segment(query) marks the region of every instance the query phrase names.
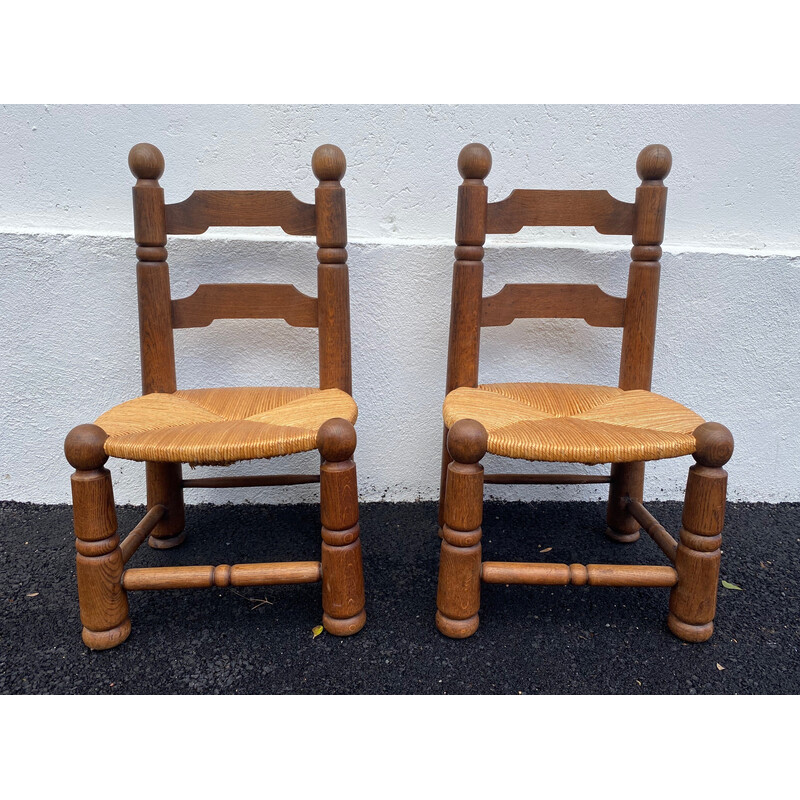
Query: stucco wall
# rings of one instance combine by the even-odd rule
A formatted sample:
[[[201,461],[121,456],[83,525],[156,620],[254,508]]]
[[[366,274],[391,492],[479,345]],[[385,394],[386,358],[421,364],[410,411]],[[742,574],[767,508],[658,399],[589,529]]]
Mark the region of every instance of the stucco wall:
[[[452,259],[458,151],[468,141],[482,141],[494,151],[489,199],[499,200],[514,188],[605,188],[624,201],[634,199],[636,154],[647,142],[664,142],[673,152],[653,388],[732,428],[737,448],[729,470],[733,500],[800,500],[800,461],[797,457],[800,384],[800,185],[796,172],[799,107],[463,107],[343,106],[321,107],[23,107],[0,108],[0,299],[5,365],[0,393],[4,418],[0,443],[0,499],[67,503],[69,468],[60,449],[67,430],[140,390],[128,148],[137,141],[151,141],[164,151],[167,167],[162,181],[168,203],[182,199],[196,188],[287,188],[311,202],[315,183],[309,165],[312,149],[327,140],[342,146],[346,156],[352,299],[354,394],[360,406],[358,464],[363,500],[404,500],[436,497]],[[176,331],[179,385],[313,385],[316,378],[316,334],[275,321],[220,321],[205,329]],[[528,321],[483,332],[481,379],[615,383],[619,357],[620,331],[590,328],[580,321]],[[624,293],[630,242],[581,229],[526,229],[518,237],[489,237],[486,260],[486,294],[520,281],[597,282],[607,292]],[[175,297],[190,293],[198,283],[223,280],[291,282],[314,294],[315,246],[275,232],[250,229],[175,239],[168,244]],[[316,498],[316,486],[273,489],[193,490],[187,501],[295,501]],[[680,498],[690,458],[652,464],[645,494],[658,499]],[[493,496],[566,499],[603,496],[604,487],[490,487]],[[117,501],[144,501],[142,465],[114,461]],[[314,467],[313,453],[276,461],[275,471]]]

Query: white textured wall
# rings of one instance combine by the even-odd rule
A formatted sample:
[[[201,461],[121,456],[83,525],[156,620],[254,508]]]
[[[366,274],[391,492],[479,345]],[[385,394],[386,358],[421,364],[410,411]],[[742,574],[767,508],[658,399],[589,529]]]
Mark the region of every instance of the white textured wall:
[[[164,151],[167,167],[162,181],[168,203],[181,200],[196,188],[289,188],[306,201],[314,200],[310,153],[324,141],[341,145],[346,156],[352,299],[354,394],[360,406],[358,464],[364,500],[433,498],[437,489],[457,176],[457,151],[469,141],[482,141],[494,151],[489,200],[502,199],[512,188],[606,188],[623,201],[634,199],[636,154],[645,143],[662,142],[673,150],[654,383],[657,390],[730,427],[736,439],[729,493],[734,500],[800,500],[800,461],[797,457],[800,384],[800,183],[797,179],[799,107],[550,106],[53,107],[25,106],[0,108],[0,310],[4,363],[0,397],[0,499],[67,503],[69,469],[60,450],[66,431],[140,391],[128,148],[137,141],[151,141]],[[316,378],[316,333],[274,321],[220,321],[205,329],[176,331],[179,383],[182,387],[273,384],[313,385]],[[590,328],[580,321],[528,321],[484,331],[482,379],[615,383],[621,332]],[[548,229],[488,239],[485,293],[521,281],[598,282],[607,292],[624,293],[630,242],[585,229]],[[280,231],[250,229],[170,240],[169,251],[175,296],[190,293],[197,283],[223,280],[292,282],[314,294],[315,248],[312,242],[288,242]],[[292,501],[315,498],[316,486],[271,489],[193,490],[188,501]],[[646,492],[653,499],[680,498],[690,458],[651,464]],[[142,465],[114,461],[115,492],[120,503],[144,501]],[[603,487],[490,488],[497,497],[602,497]],[[280,471],[314,467],[313,453],[276,462]]]

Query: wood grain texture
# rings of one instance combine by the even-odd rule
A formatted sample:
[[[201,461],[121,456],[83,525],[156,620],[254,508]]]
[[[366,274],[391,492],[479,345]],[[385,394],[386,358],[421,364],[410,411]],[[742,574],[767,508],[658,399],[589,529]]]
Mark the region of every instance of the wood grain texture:
[[[482,292],[484,269],[482,261],[465,261],[457,260],[454,265],[454,274],[451,301],[451,315],[446,392],[462,386],[476,387],[478,382],[478,370],[483,299]]]
[[[121,585],[123,560],[117,526],[110,472],[103,467],[89,470],[78,470],[72,475],[73,512],[76,540],[76,569],[81,621],[83,625],[82,639],[90,649],[101,650],[112,648],[125,641],[131,632],[127,597]]]
[[[482,580],[487,583],[502,584],[547,585],[581,585],[615,587],[673,587],[677,581],[677,573],[673,567],[665,566],[594,564],[585,565],[514,562],[487,562],[482,564]]]
[[[167,510],[153,528],[148,541],[150,547],[157,549],[170,549],[178,546],[185,541],[185,510],[182,486],[182,465],[178,463],[146,462],[147,509],[160,505]]]
[[[467,638],[477,630],[479,623],[481,558],[482,552],[480,543],[467,547],[456,547],[443,539],[440,548],[440,557],[437,602],[436,624],[439,631],[450,638]]]
[[[143,395],[155,392],[171,393],[177,389],[174,343],[171,320],[171,300],[169,270],[167,262],[164,194],[156,179],[163,171],[163,156],[153,145],[138,145],[131,150],[128,163],[137,179],[133,192],[135,238],[137,245],[137,282],[142,389]],[[149,538],[151,547],[168,548],[181,544],[185,537],[183,530],[185,525],[180,466],[147,463],[148,509],[161,504],[168,510],[154,527]]]
[[[459,170],[464,180],[458,188],[455,233],[455,261],[453,269],[446,383],[445,393],[462,386],[477,387],[478,375],[484,268],[483,263],[488,195],[484,180],[491,168],[491,155],[485,146],[476,143],[464,147],[459,156]],[[447,467],[451,460],[446,446],[448,431],[445,425],[443,432],[439,508],[439,528],[444,524],[444,506],[448,472]]]
[[[358,538],[348,545],[330,545],[326,541],[322,541],[322,579],[323,625],[329,633],[340,636],[350,636],[361,630],[366,622],[361,540]]]
[[[181,482],[184,488],[228,488],[266,486],[277,486],[320,483],[320,476],[316,474],[283,474],[281,475],[260,475],[200,478],[194,479],[185,479]]]
[[[628,505],[629,512],[651,537],[668,558],[673,562],[675,561],[678,544],[675,540],[668,532],[643,505],[639,502],[631,500]]]
[[[133,188],[134,234],[137,247],[137,282],[142,382],[142,393],[175,391],[176,385],[173,335],[170,323],[170,286],[166,247],[167,239],[164,206],[164,193],[157,180],[163,171],[163,157],[156,147],[143,144],[134,147],[129,156],[129,164],[138,181]]]
[[[473,420],[460,420],[451,427],[447,440],[448,450],[452,460],[448,467],[442,531],[437,599],[436,625],[439,631],[450,638],[464,638],[472,635],[479,626],[481,550],[483,503],[483,466],[479,463],[486,451],[486,433],[482,426]]]
[[[365,599],[361,544],[359,534],[359,514],[356,466],[352,458],[356,443],[355,432],[351,424],[339,418],[325,423],[319,431],[318,444],[323,460],[320,471],[320,501],[322,528],[322,585],[323,625],[328,632],[342,636],[351,635],[361,630],[367,618],[364,609]]]
[[[339,185],[346,168],[346,161],[340,149],[332,145],[324,145],[316,150],[311,164],[319,183],[315,191],[316,217],[317,222],[316,233],[319,266],[317,266],[320,388],[338,388],[351,395],[352,385],[349,285],[347,261],[347,228],[345,190]]]
[[[623,327],[625,319],[625,298],[615,297],[604,292],[597,285],[581,284],[507,284],[497,293],[482,299],[481,327],[504,326],[519,318],[581,318],[593,327]]]
[[[665,221],[667,189],[662,185],[672,160],[668,150],[657,145],[646,147],[640,155],[636,165],[643,183],[636,190],[636,207],[626,299],[625,325],[623,331],[618,386],[623,389],[651,390],[655,342],[660,272],[660,260]],[[618,542],[631,542],[639,539],[639,523],[628,513],[627,498],[640,502],[643,496],[645,468],[642,462],[614,465],[607,509],[607,535]],[[644,171],[638,167],[645,163]]]
[[[247,227],[281,227],[287,234],[300,235],[314,235],[316,231],[315,206],[301,201],[289,191],[257,191],[197,190],[182,202],[165,205],[166,233],[171,234],[203,234],[209,227],[222,226]]]
[[[651,387],[656,328],[660,265],[658,261],[647,262],[633,261],[630,266],[626,302],[625,324],[623,332],[619,387],[626,390],[633,389],[641,389],[649,391]]]
[[[713,621],[716,610],[716,598],[721,556],[721,525],[716,535],[699,534],[684,525],[680,532],[680,542],[677,549],[675,563],[679,576],[679,583],[671,595],[668,622],[670,628],[679,638],[694,642],[707,640],[713,633]],[[690,469],[685,502],[687,507],[705,507],[710,517],[718,506],[718,497],[724,490],[727,473],[723,470],[717,471],[725,475],[713,475],[703,474],[704,468],[695,466]]]
[[[158,249],[166,246],[166,225],[164,207],[164,192],[157,180],[146,180],[138,179],[133,189],[134,231],[135,241],[140,248],[154,248],[153,255],[158,255]],[[161,258],[145,258],[141,260],[165,260]],[[147,250],[143,250],[142,255],[147,254]]]
[[[484,483],[493,484],[539,484],[543,485],[566,484],[589,484],[610,483],[610,476],[604,475],[571,474],[559,473],[547,473],[493,473],[484,475]]]
[[[727,472],[722,467],[733,453],[733,438],[728,429],[715,423],[704,423],[694,432],[699,447],[694,456],[696,463],[689,469],[680,537],[675,562],[679,582],[670,594],[668,625],[673,634],[686,641],[695,642],[707,641],[713,633],[721,555],[722,532],[724,523],[727,483]]]
[[[139,261],[137,265],[137,278],[142,386],[142,393],[161,392],[174,392],[177,387],[176,379],[174,345],[172,332],[169,270],[166,262],[147,262]]]
[[[347,263],[320,263],[318,267],[318,317],[319,339],[319,381],[321,389],[336,388],[352,395],[352,379],[350,323],[349,282]],[[320,255],[320,261],[325,255]]]
[[[122,584],[126,591],[197,588],[281,585],[319,582],[321,574],[319,562],[310,561],[306,562],[286,562],[207,566],[187,566],[126,569],[122,576]]]
[[[359,517],[359,512],[357,500],[357,486],[355,466],[354,460],[349,459],[339,462],[324,461],[321,468],[320,483],[321,519],[323,527],[333,531],[349,529],[357,524]]]
[[[606,536],[614,541],[622,543],[632,543],[640,539],[640,523],[630,513],[628,506],[630,500],[641,502],[643,498],[644,474],[645,467],[644,462],[613,463],[610,470],[611,478],[608,501],[606,511]]]
[[[481,525],[482,515],[482,503],[475,503],[476,486],[483,486],[483,467],[479,464],[461,464],[456,461],[451,461],[448,470],[448,491],[445,501],[445,525],[454,531],[465,532],[478,531]],[[479,533],[474,535],[475,541],[480,539]]]
[[[143,393],[176,391],[176,384],[174,346],[171,322],[169,267],[166,261],[153,262],[140,260],[137,265],[137,283],[142,386]]]
[[[516,189],[504,200],[488,204],[486,232],[490,234],[513,234],[528,226],[594,226],[599,233],[629,235],[634,230],[635,205],[617,200],[604,190],[528,190]]]
[[[191,295],[171,301],[172,328],[206,327],[218,319],[282,319],[294,327],[318,327],[318,307],[317,298],[306,295],[290,284],[201,284]]]
[[[121,543],[120,547],[122,554],[123,564],[127,563],[155,526],[159,520],[163,517],[166,512],[166,508],[161,505],[156,505],[149,510],[140,522],[125,538]]]

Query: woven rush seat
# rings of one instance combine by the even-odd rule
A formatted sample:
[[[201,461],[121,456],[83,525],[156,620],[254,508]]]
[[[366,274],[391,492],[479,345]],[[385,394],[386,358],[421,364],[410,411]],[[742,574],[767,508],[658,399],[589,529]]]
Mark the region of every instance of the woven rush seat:
[[[261,388],[229,388],[180,390],[173,393],[150,393],[120,404],[101,415],[95,423],[108,434],[104,451],[111,456],[138,461],[181,462],[196,465],[229,464],[240,460],[266,458],[316,449],[317,431],[330,418],[342,418],[353,424],[357,417],[357,407],[351,396],[339,389],[265,387]]]
[[[589,464],[630,462],[677,457],[693,453],[697,447],[692,431],[705,421],[701,417],[678,403],[659,395],[643,390],[624,391],[614,387],[547,383],[500,383],[480,385],[476,388],[458,388],[446,395],[443,410],[445,424],[449,429],[459,419],[475,419],[483,425],[488,435],[488,451],[497,455],[534,461],[569,462]]]

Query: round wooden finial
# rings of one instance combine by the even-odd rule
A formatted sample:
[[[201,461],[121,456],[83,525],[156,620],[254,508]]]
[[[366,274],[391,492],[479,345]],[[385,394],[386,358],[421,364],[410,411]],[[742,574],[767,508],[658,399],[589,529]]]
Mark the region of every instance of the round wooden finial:
[[[75,469],[82,470],[99,469],[109,459],[104,450],[104,444],[109,435],[99,426],[92,424],[82,424],[72,429],[65,439],[64,449],[67,460]]]
[[[492,158],[491,153],[487,147],[478,143],[467,144],[461,151],[458,160],[458,170],[463,179],[478,179],[482,180],[486,178],[491,170],[492,162]]]
[[[734,449],[734,441],[731,433],[723,424],[712,422],[706,422],[695,429],[693,433],[696,440],[696,449],[694,455],[695,460],[700,464],[707,467],[721,467],[729,461]]]
[[[352,424],[343,418],[332,418],[323,423],[317,434],[317,447],[324,459],[331,462],[340,462],[349,459],[352,455],[355,449],[357,441],[356,431]]]
[[[318,146],[312,156],[312,171],[319,181],[340,181],[344,175],[346,170],[346,159],[344,153],[339,147],[329,144]]]
[[[658,144],[654,144],[646,147],[641,151],[637,159],[636,166],[638,176],[642,180],[653,181],[657,181],[665,179],[671,170],[672,162],[672,155],[670,151],[666,146]]]
[[[134,176],[138,179],[151,180],[157,180],[162,176],[165,166],[164,158],[160,150],[152,144],[144,143],[140,143],[133,146],[129,152],[128,161],[129,167]]]
[[[455,422],[449,430],[447,438],[447,445],[448,451],[453,459],[460,463],[470,464],[479,462],[486,453],[487,445],[487,432],[481,423],[472,419],[462,419]]]

